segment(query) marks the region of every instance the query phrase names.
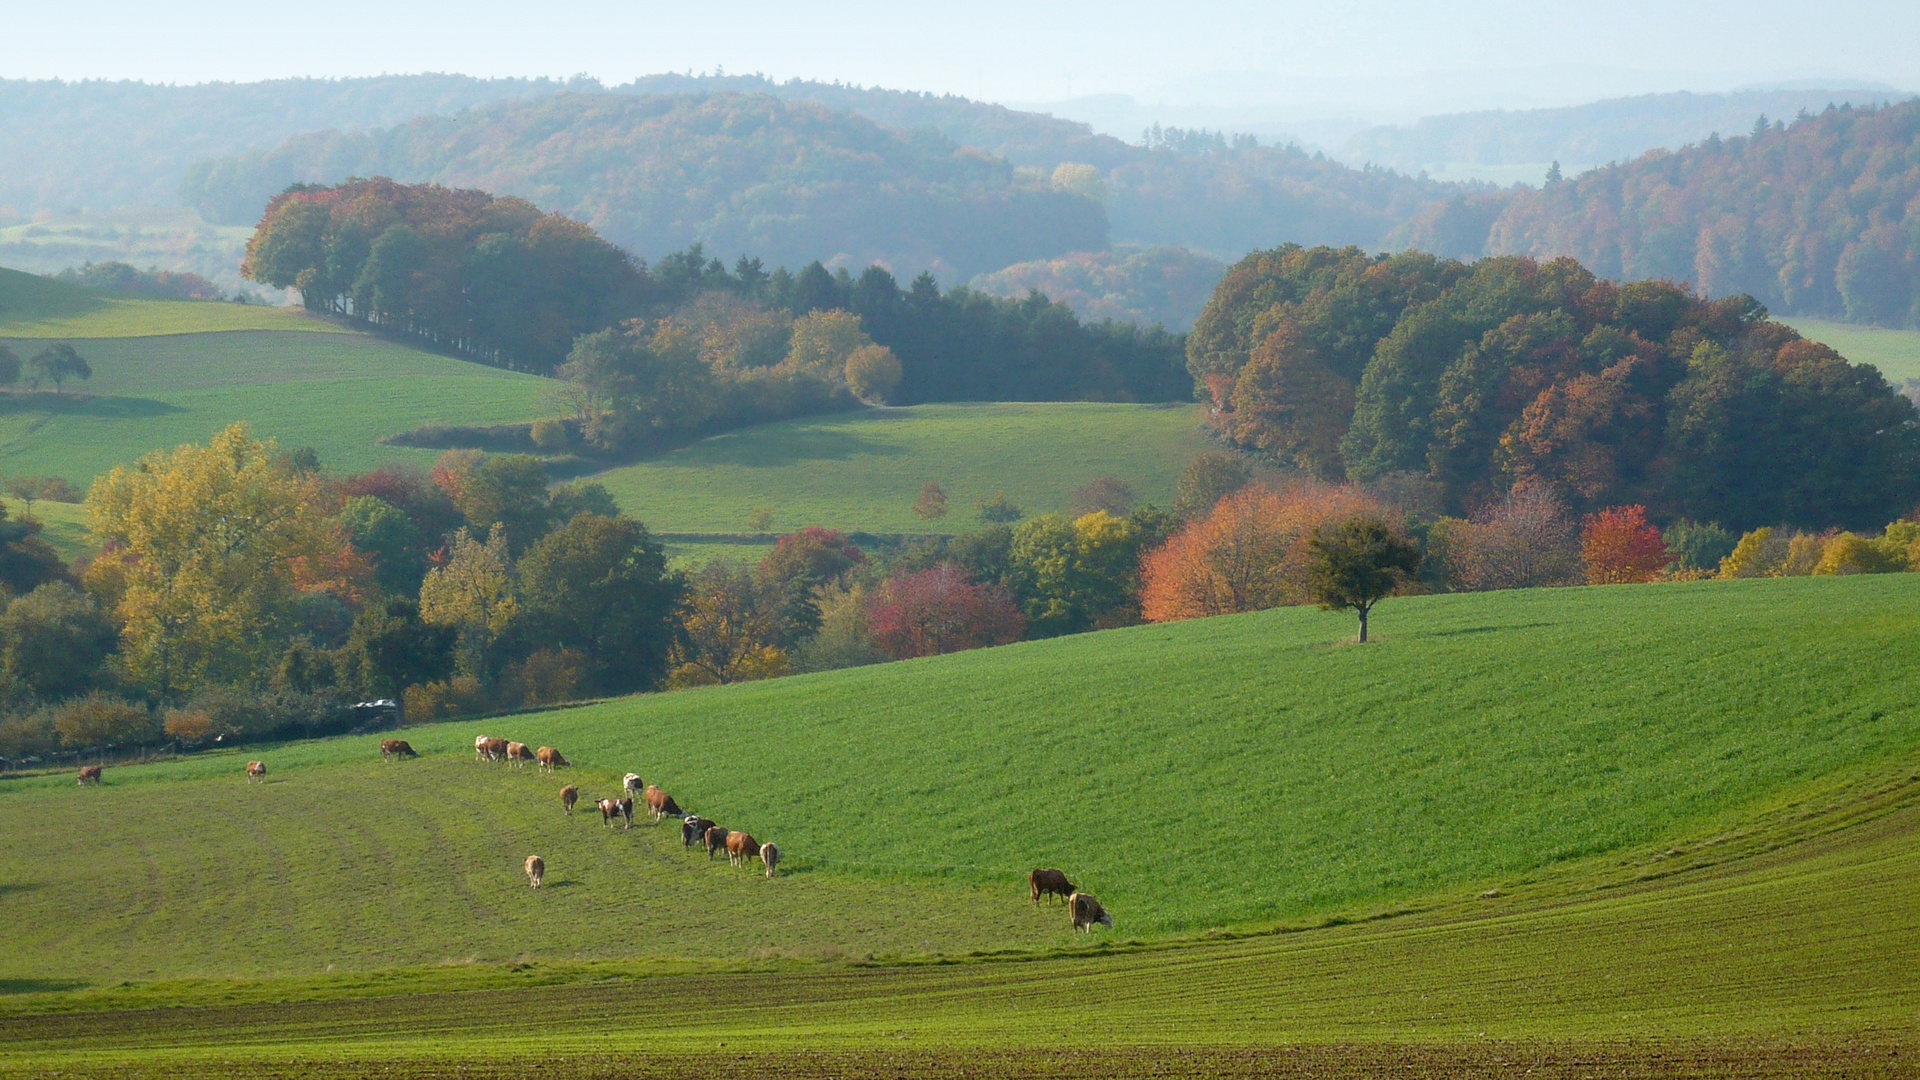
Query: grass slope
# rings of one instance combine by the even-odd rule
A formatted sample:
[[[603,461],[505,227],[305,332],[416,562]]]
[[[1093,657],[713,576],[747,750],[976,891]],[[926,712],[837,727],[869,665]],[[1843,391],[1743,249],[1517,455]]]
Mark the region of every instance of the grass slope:
[[[1884,376],[1897,387],[1909,379],[1920,380],[1920,331],[1891,329],[1812,318],[1793,317],[1779,320],[1791,326],[1805,337],[1828,344],[1855,363],[1868,363],[1878,367]]]
[[[431,463],[436,452],[376,445],[377,438],[433,421],[480,424],[524,421],[548,412],[551,381],[425,353],[366,335],[236,331],[217,333],[99,339],[79,346],[95,373],[77,392],[0,394],[0,474],[58,474],[83,487],[94,476],[151,450],[204,439],[233,420],[249,420],[258,435],[277,439],[284,447],[314,446],[329,469],[356,470],[390,462]],[[17,353],[31,343],[13,342]]]
[[[1173,407],[1082,403],[933,405],[856,412],[780,423],[717,436],[665,456],[599,475],[622,506],[658,532],[744,532],[751,507],[772,507],[775,531],[814,525],[887,533],[964,531],[976,527],[974,503],[1001,490],[1030,515],[1067,509],[1072,491],[1098,476],[1112,474],[1131,484],[1139,500],[1169,506],[1182,467],[1209,446],[1200,433],[1198,406]],[[948,497],[949,515],[931,522],[910,513],[924,482],[940,482]]]
[[[62,557],[69,562],[90,550],[86,537],[87,527],[87,513],[84,505],[36,500],[31,507],[32,517],[43,525],[41,535]],[[26,514],[29,505],[19,500],[11,498],[0,498],[5,503],[11,520],[18,520]]]
[[[759,948],[800,955],[951,951],[1060,942],[1060,918],[1027,907],[1022,877],[1034,865],[1059,865],[1110,905],[1122,934],[1153,934],[1383,910],[1447,890],[1519,883],[1549,867],[1724,827],[1784,790],[1845,769],[1903,761],[1920,749],[1920,713],[1904,690],[1920,672],[1913,614],[1920,577],[1903,575],[1496,593],[1393,601],[1379,614],[1380,643],[1347,646],[1348,620],[1304,609],[1117,631],[892,665],[409,731],[426,760],[384,766],[366,736],[261,750],[276,783],[248,789],[234,754],[110,772],[106,789],[79,791],[64,774],[0,786],[0,868],[17,947],[0,954],[0,978],[110,980],[348,970],[434,962],[736,956]],[[629,768],[670,789],[689,807],[782,844],[796,873],[771,884],[689,860],[655,831],[607,836],[596,821],[565,820],[554,801],[559,781],[470,761],[476,731],[562,747],[578,766],[567,778],[598,794]],[[537,851],[558,887],[530,898],[518,862]],[[102,918],[69,917],[101,894],[127,898]]]
[[[113,338],[245,330],[273,330],[299,332],[344,332],[341,328],[293,309],[217,302],[167,299],[103,292],[0,267],[0,338],[63,339]]]

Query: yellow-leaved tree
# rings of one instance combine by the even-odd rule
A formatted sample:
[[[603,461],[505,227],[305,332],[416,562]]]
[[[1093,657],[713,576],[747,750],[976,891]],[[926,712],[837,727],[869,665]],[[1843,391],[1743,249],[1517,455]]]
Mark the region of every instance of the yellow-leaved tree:
[[[456,535],[446,565],[427,572],[420,591],[421,619],[430,624],[457,627],[488,640],[506,629],[518,612],[512,566],[505,530],[492,528],[484,540],[477,538],[464,526]]]
[[[205,680],[246,681],[277,659],[281,626],[299,589],[300,569],[338,556],[339,539],[327,520],[321,480],[290,465],[272,441],[255,439],[246,423],[234,423],[202,446],[193,444],[147,454],[136,465],[117,467],[92,485],[87,501],[93,542],[105,551],[89,572],[89,584],[110,603],[122,628],[122,658],[132,679],[167,697]]]
[[[874,344],[864,331],[858,316],[841,310],[812,311],[794,321],[788,354],[780,367],[787,372],[811,375],[834,382],[845,381],[847,360],[858,351]]]

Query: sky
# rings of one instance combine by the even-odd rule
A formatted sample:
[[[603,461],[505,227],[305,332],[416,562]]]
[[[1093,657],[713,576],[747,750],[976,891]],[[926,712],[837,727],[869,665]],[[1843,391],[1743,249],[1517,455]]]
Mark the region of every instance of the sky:
[[[1252,3],[1237,0],[920,3],[733,0],[720,4],[553,0],[338,0],[316,7],[278,8],[252,0],[0,0],[0,20],[13,44],[0,55],[0,77],[119,78],[172,82],[448,71],[478,76],[591,75],[611,84],[654,72],[723,70],[952,93],[988,100],[1034,104],[1117,94],[1148,102],[1308,115],[1343,109],[1378,120],[1472,107],[1567,105],[1600,97],[1683,89],[1706,91],[1790,81],[1867,81],[1920,89],[1920,1],[1696,0],[1328,0]]]

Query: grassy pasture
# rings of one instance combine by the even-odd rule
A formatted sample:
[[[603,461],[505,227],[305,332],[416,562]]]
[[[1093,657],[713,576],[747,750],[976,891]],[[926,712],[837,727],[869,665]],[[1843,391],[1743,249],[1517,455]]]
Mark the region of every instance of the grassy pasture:
[[[291,974],[479,961],[915,954],[1060,944],[1063,918],[1026,905],[1023,876],[1034,865],[1058,865],[1109,904],[1127,937],[1289,923],[1397,908],[1449,890],[1518,887],[1554,867],[1726,827],[1784,791],[1838,771],[1908,760],[1920,749],[1920,716],[1904,689],[1920,672],[1912,613],[1920,579],[1904,575],[1498,593],[1396,600],[1380,611],[1378,644],[1351,646],[1348,619],[1303,609],[1101,633],[920,661],[409,730],[425,760],[386,766],[367,736],[260,749],[274,783],[248,788],[236,753],[110,771],[105,789],[79,791],[65,774],[0,784],[0,875],[19,944],[0,955],[0,978],[105,980]],[[668,788],[687,806],[781,844],[795,873],[774,883],[706,866],[651,830],[617,836],[559,812],[556,780],[470,761],[479,731],[563,748],[578,766],[566,777],[594,795],[630,769]],[[544,855],[556,886],[533,898],[518,875],[521,858]],[[129,898],[106,918],[74,920],[69,913],[108,893]]]
[[[1909,379],[1920,379],[1920,331],[1899,330],[1811,318],[1790,317],[1779,320],[1788,324],[1807,338],[1828,344],[1855,363],[1867,363],[1876,366],[1896,388]]]
[[[0,474],[60,474],[81,487],[109,468],[152,450],[205,439],[234,420],[248,420],[259,435],[275,438],[285,447],[314,446],[330,470],[356,470],[393,462],[431,463],[437,452],[376,445],[377,438],[433,421],[485,424],[528,420],[549,411],[550,380],[428,354],[366,335],[236,331],[224,333],[108,338],[78,343],[95,374],[77,391],[0,394]],[[26,355],[34,342],[14,340],[15,351]]]
[[[191,301],[113,293],[90,289],[0,267],[0,338],[69,339],[115,338],[249,330],[333,333],[347,331],[295,309],[206,301]]]
[[[1072,491],[1098,476],[1113,474],[1132,486],[1139,500],[1169,507],[1182,467],[1210,446],[1199,432],[1199,408],[1081,403],[931,405],[857,412],[785,422],[712,437],[661,457],[598,475],[624,508],[656,530],[678,532],[745,532],[752,507],[772,507],[775,532],[813,525],[886,533],[959,532],[976,528],[975,503],[1002,490],[1029,515],[1067,509]],[[924,482],[939,482],[948,495],[949,514],[931,522],[910,513]]]
[[[89,550],[86,537],[87,527],[87,514],[84,505],[35,500],[31,508],[33,517],[44,526],[41,536],[50,543],[64,560],[70,561]],[[20,500],[1,496],[0,501],[5,503],[11,520],[17,520],[25,514],[28,505]]]

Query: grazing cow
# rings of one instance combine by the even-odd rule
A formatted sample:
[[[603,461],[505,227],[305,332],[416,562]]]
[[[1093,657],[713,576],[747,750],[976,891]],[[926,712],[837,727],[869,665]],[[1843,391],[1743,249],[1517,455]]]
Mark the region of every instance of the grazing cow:
[[[726,847],[731,865],[744,867],[748,861],[759,853],[759,845],[750,834],[738,831],[731,831],[726,838]]]
[[[627,773],[623,779],[623,791],[626,796],[638,799],[643,797],[644,781],[637,773]]]
[[[774,877],[781,857],[780,850],[776,844],[770,842],[761,845],[759,851],[760,856],[765,866],[765,873],[768,878]]]
[[[1069,896],[1067,902],[1074,931],[1089,932],[1096,922],[1111,929],[1113,924],[1112,916],[1104,910],[1099,901],[1090,895],[1076,891]]]
[[[689,813],[683,820],[682,834],[683,838],[683,848],[691,848],[694,843],[703,839],[707,829],[714,827],[716,823],[697,814]]]
[[[481,735],[475,737],[476,759],[484,763],[489,758],[488,745],[492,740],[491,736]]]
[[[630,829],[633,813],[633,800],[629,798],[612,799],[606,798],[598,801],[598,808],[603,816],[603,824],[610,826],[615,818],[624,818],[626,828]]]
[[[413,758],[419,756],[407,741],[398,739],[386,739],[381,741],[380,748],[384,760],[391,760],[397,757]]]
[[[508,742],[505,749],[507,758],[511,766],[515,768],[520,768],[527,762],[534,759],[534,751],[524,743],[514,742]]]
[[[683,813],[672,797],[657,787],[650,785],[645,788],[645,801],[654,822],[657,823],[666,816],[679,816]]]
[[[507,757],[509,745],[508,740],[492,737],[482,736],[476,739],[476,748],[478,759],[482,762],[487,762],[503,760]]]
[[[703,840],[710,862],[717,850],[725,850],[731,831],[716,824],[708,828],[704,834]]]
[[[531,886],[536,889],[540,887],[544,875],[545,865],[544,860],[539,856],[533,855],[528,857],[524,865],[526,874],[530,881]]]
[[[262,761],[248,761],[246,768],[246,773],[249,785],[257,779],[263,782],[266,774],[266,768]]]
[[[547,772],[555,771],[560,767],[570,767],[570,762],[555,748],[542,746],[536,751],[535,756],[541,770]]]
[[[78,785],[83,786],[90,782],[97,785],[101,782],[103,767],[99,764],[80,767],[78,778]]]
[[[579,794],[578,788],[573,785],[568,785],[561,789],[560,796],[566,815],[571,816]]]
[[[1064,899],[1070,897],[1076,890],[1076,886],[1070,882],[1061,870],[1049,869],[1034,869],[1029,876],[1031,897],[1035,906],[1039,904],[1042,895],[1046,895],[1050,905],[1056,894]]]

